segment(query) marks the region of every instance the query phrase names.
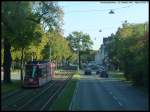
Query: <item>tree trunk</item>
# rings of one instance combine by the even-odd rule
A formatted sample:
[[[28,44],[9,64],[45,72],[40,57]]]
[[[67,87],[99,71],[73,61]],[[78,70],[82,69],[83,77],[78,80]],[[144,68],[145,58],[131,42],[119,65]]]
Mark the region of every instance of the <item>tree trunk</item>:
[[[24,54],[23,56],[24,52],[24,48],[22,48],[21,51],[21,82],[23,79],[23,62],[24,64],[23,59]]]
[[[124,74],[127,80],[129,80],[130,76],[129,78],[129,74],[128,65],[129,67],[127,60],[124,60]]]
[[[10,73],[11,65],[11,60],[12,62],[11,55],[11,46],[7,39],[4,39],[4,83],[11,83],[11,79],[10,75],[11,71]]]
[[[55,63],[55,70],[57,70],[57,60]]]

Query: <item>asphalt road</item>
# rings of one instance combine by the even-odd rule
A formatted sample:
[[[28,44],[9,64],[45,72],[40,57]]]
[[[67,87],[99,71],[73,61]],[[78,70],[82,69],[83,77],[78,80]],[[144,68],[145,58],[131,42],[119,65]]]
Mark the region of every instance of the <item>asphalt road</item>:
[[[81,79],[78,81],[76,89],[72,102],[70,106],[70,110],[112,110],[137,110],[139,111],[144,110],[148,110],[148,96],[136,88],[131,85],[130,83],[121,81],[116,79],[117,80],[110,78],[99,78],[99,76],[95,75],[89,75],[89,76],[81,75]]]

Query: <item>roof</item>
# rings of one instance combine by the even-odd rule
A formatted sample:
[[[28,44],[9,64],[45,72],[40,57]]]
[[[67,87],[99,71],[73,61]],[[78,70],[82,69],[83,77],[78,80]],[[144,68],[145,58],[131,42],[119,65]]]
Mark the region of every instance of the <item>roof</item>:
[[[111,41],[113,38],[111,35],[110,37],[104,38],[103,39],[103,43],[106,44],[106,43]]]

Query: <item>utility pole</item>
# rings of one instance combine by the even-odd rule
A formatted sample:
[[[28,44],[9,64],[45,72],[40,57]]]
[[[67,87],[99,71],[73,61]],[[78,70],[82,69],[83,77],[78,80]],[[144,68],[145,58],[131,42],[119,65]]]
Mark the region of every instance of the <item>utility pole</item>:
[[[80,69],[80,51],[78,47],[78,73]]]
[[[31,61],[35,60],[34,59],[34,52],[32,52]]]
[[[51,48],[50,46],[50,52],[49,50],[50,53],[50,57],[49,55],[50,59],[50,63],[51,61]]]
[[[80,38],[78,38],[78,73],[80,69]]]
[[[144,29],[144,33],[146,33],[146,28],[147,26],[145,22]]]

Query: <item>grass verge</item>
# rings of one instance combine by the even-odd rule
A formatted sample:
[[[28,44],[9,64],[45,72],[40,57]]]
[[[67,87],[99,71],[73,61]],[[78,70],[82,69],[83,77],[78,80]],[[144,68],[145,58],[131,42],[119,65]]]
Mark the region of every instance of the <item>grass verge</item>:
[[[2,95],[9,92],[13,91],[21,87],[21,81],[19,80],[15,80],[17,81],[12,81],[12,83],[8,84],[1,84],[1,91]]]
[[[113,71],[109,71],[108,73],[110,77],[115,79],[126,80],[125,76],[124,78],[124,73],[123,72]]]
[[[110,77],[115,79],[124,81],[128,83],[132,84],[132,86],[133,86],[146,94],[149,94],[149,89],[150,88],[146,87],[140,85],[136,85],[133,81],[129,80],[128,80],[124,77],[124,73],[122,72],[114,71],[110,71],[107,73],[111,76]]]
[[[77,81],[80,79],[80,74],[76,72],[73,77],[72,80],[70,80],[60,95],[53,104],[50,108],[50,110],[52,110],[59,111],[57,110],[65,111],[69,110],[69,106],[71,102],[75,89]]]

